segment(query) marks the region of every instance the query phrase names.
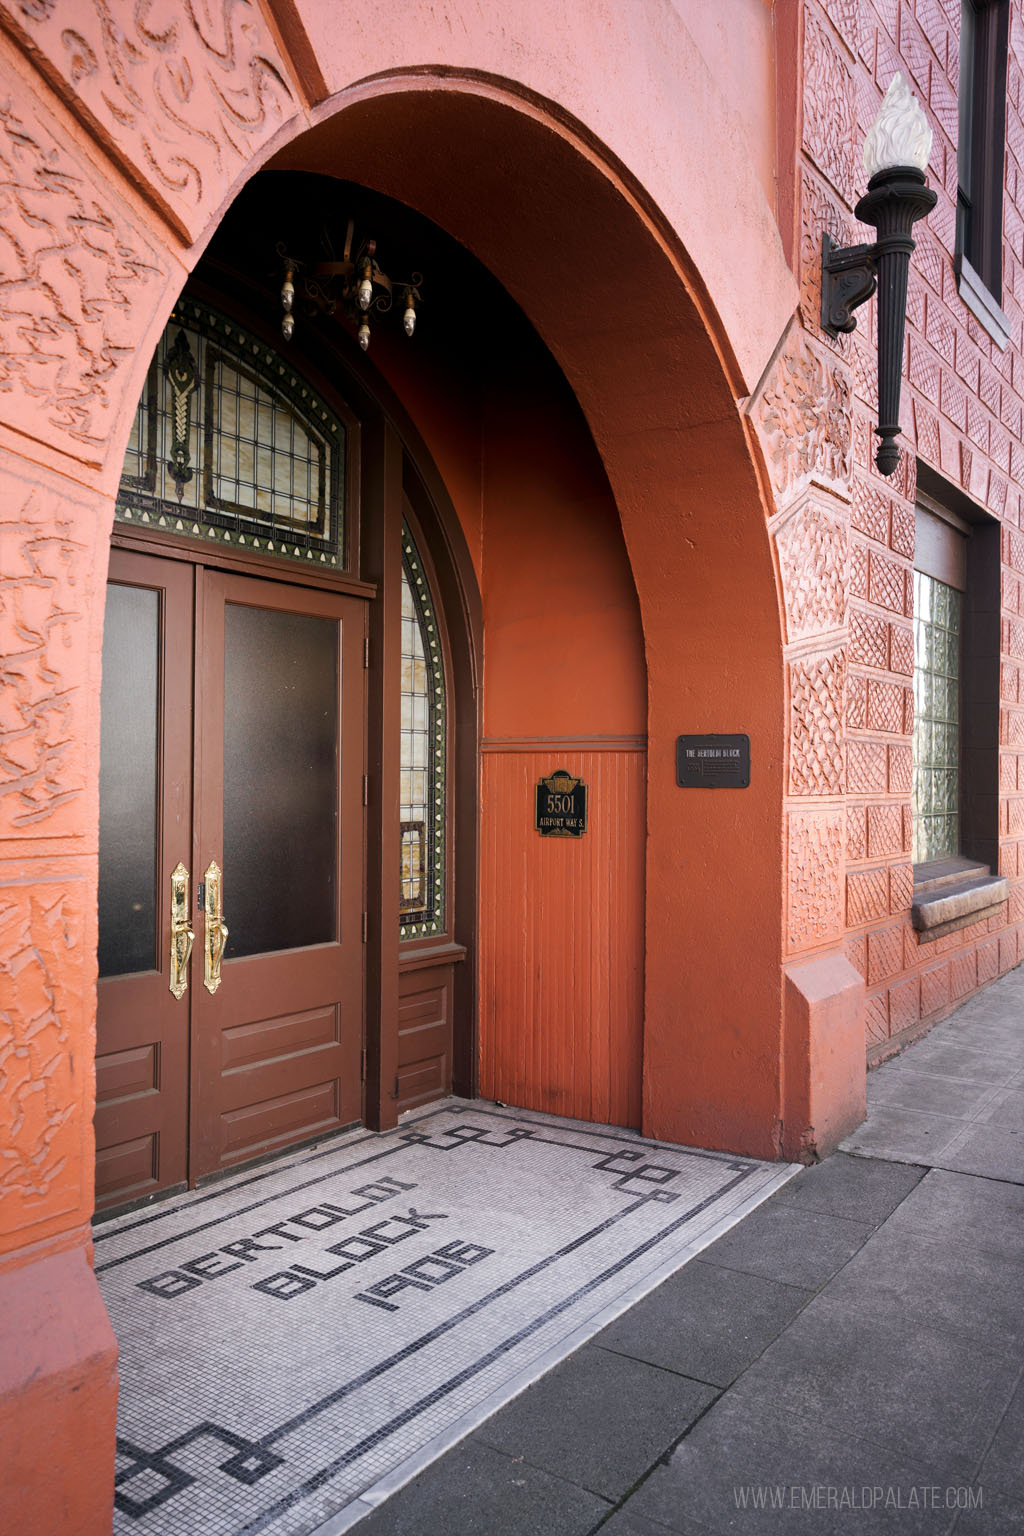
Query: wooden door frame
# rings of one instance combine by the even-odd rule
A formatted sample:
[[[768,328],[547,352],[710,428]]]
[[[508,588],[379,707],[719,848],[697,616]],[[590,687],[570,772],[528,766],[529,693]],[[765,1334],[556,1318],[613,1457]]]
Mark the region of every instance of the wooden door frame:
[[[450,926],[452,941],[466,950],[466,962],[455,966],[453,1018],[453,1093],[475,1098],[479,1082],[478,983],[479,803],[483,618],[481,595],[473,560],[455,507],[429,449],[397,395],[340,324],[304,330],[301,368],[352,429],[354,445],[347,482],[347,546],[359,559],[359,569],[327,574],[284,561],[260,560],[262,576],[369,596],[369,665],[366,745],[368,762],[365,885],[367,910],[364,1117],[368,1129],[387,1130],[398,1122],[394,1087],[398,1051],[399,883],[383,873],[400,869],[398,756],[384,754],[384,742],[398,742],[400,725],[400,636],[403,497],[408,497],[424,538],[446,634],[451,671],[449,782],[453,789],[454,822],[450,829],[454,891]],[[189,291],[276,347],[278,334],[260,319],[262,297],[247,274],[207,268],[190,281]],[[239,555],[209,543],[115,523],[112,544],[238,570]]]

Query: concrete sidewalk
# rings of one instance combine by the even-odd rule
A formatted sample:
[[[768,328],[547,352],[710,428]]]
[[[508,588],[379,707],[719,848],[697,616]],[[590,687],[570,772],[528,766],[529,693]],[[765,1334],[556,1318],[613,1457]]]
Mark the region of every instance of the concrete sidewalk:
[[[831,1159],[803,1174],[357,1525],[362,1536],[580,1536],[599,1529],[608,1536],[687,1536],[731,1532],[983,1533],[1024,1532],[1024,973],[1017,970],[965,1005],[909,1052],[870,1074],[868,1120]]]

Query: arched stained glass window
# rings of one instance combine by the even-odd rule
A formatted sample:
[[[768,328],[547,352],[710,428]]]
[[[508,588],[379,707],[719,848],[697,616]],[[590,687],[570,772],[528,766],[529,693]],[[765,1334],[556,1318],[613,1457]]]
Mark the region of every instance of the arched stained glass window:
[[[442,932],[445,926],[446,705],[444,669],[438,618],[427,579],[408,526],[403,525],[402,605],[401,769],[401,937],[410,938]]]
[[[116,512],[119,521],[153,527],[330,568],[343,566],[344,425],[309,383],[280,354],[240,326],[189,298],[178,302],[150,368],[126,454]]]

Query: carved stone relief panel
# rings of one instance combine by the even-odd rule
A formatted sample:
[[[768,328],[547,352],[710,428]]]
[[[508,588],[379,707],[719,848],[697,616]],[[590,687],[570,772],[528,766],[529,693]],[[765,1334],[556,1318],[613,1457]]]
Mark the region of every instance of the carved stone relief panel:
[[[848,494],[853,464],[853,440],[851,420],[851,390],[847,370],[830,356],[827,361],[811,349],[798,322],[794,322],[762,388],[751,404],[752,418],[759,434],[777,497],[782,505],[811,478],[836,487],[844,496]]]
[[[147,184],[150,194],[183,236],[194,239],[258,150],[297,110],[285,63],[256,0],[186,0],[179,4],[134,3],[115,6],[108,0],[81,0],[71,11],[57,0],[0,0],[0,15],[45,76],[57,87],[71,108],[132,175]]]
[[[788,815],[788,876],[787,941],[791,953],[839,939],[843,933],[844,816],[842,810],[790,811]]]
[[[828,28],[809,9],[805,12],[803,148],[848,204],[852,206],[856,192],[856,93],[852,68],[840,45]]]
[[[0,381],[4,425],[91,465],[99,462],[122,403],[123,382],[142,331],[169,273],[165,260],[101,181],[99,172],[48,126],[21,81],[11,74],[0,98]]]
[[[88,688],[98,680],[98,660],[89,635],[97,626],[105,561],[97,556],[110,521],[102,500],[70,499],[67,490],[0,475],[0,495],[4,502],[3,559],[0,568],[0,836],[16,839],[88,835],[95,841],[95,750],[99,718]]]
[[[838,509],[829,506],[827,497],[810,491],[776,530],[776,538],[783,589],[789,642],[841,628],[845,621],[848,542],[846,524]]]
[[[5,1085],[0,1100],[0,1252],[12,1241],[25,1243],[25,1230],[47,1223],[68,1226],[68,1215],[84,1220],[91,1184],[82,1163],[91,1106],[93,1038],[86,1010],[95,974],[95,925],[85,918],[95,902],[95,866],[92,860],[37,861],[26,879],[21,867],[0,863],[0,1081]]]
[[[845,662],[841,650],[818,656],[802,658],[790,664],[790,757],[789,790],[792,795],[836,796],[844,792],[843,726]]]

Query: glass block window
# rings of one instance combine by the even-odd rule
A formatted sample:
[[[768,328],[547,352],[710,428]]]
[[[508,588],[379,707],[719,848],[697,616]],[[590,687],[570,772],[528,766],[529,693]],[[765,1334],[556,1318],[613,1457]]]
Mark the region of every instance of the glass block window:
[[[186,299],[180,300],[158,347],[137,412],[124,463],[116,514],[120,521],[205,538],[275,556],[338,569],[342,564],[345,428],[323,399],[279,352],[205,306]]]
[[[959,803],[960,795],[960,671],[962,612],[962,592],[924,573],[914,571],[915,715],[913,748],[914,772],[913,784],[914,862],[958,855],[960,851]]]
[[[409,938],[443,932],[445,923],[446,706],[444,668],[437,614],[427,580],[408,526],[403,526],[400,787],[401,813],[401,937]]]

